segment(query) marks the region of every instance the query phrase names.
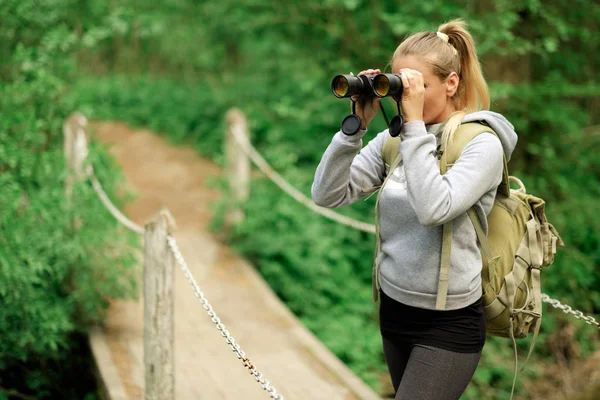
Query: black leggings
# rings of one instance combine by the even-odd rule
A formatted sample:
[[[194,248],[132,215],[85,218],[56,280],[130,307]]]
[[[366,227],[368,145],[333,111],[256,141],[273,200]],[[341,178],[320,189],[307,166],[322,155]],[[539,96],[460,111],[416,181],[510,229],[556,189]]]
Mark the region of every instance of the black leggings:
[[[477,353],[459,353],[424,345],[413,345],[391,340],[383,337],[383,345],[384,353],[396,395],[394,400],[458,400],[472,378],[481,356],[481,350]]]

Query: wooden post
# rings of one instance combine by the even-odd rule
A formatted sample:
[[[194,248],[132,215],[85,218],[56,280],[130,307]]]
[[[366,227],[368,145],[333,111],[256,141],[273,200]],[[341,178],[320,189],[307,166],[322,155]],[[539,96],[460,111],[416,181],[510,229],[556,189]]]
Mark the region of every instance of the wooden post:
[[[85,175],[83,169],[83,164],[88,154],[86,133],[85,128],[87,124],[87,119],[80,112],[75,112],[69,116],[63,125],[65,159],[67,172],[65,182],[65,191],[69,205],[70,203],[74,184],[78,181],[83,179]]]
[[[152,217],[145,227],[144,286],[144,352],[145,374],[145,400],[175,400],[174,355],[174,300],[173,295],[174,267],[175,261],[173,253],[167,242],[167,236],[171,234],[175,227],[174,219],[167,209],[162,209]]]
[[[248,157],[242,149],[233,134],[237,133],[239,137],[247,143],[249,143],[248,123],[244,115],[239,109],[234,108],[229,110],[226,116],[227,126],[224,143],[225,143],[225,158],[226,162],[225,171],[229,184],[231,195],[224,219],[225,230],[230,231],[233,226],[240,223],[244,220],[244,214],[242,210],[241,204],[247,200],[249,195],[250,171],[250,161]]]

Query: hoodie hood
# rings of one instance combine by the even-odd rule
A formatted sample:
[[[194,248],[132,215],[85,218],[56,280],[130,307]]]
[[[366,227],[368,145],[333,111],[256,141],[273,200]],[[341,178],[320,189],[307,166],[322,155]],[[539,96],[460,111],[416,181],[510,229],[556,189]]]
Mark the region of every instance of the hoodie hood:
[[[482,121],[492,128],[499,138],[506,156],[507,162],[509,161],[518,141],[518,137],[512,124],[502,115],[498,113],[490,111],[480,111],[468,114],[463,119],[463,123]]]

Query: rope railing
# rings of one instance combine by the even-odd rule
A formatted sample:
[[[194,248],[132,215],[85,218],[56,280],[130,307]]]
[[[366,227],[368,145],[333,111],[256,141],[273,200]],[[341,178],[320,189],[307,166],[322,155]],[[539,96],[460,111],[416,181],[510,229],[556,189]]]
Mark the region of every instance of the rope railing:
[[[86,169],[86,173],[88,178],[92,184],[92,186],[101,201],[107,209],[113,216],[115,219],[126,227],[135,232],[143,235],[145,231],[142,227],[136,224],[125,216],[110,200],[106,193],[103,189],[102,186],[96,177],[92,166],[88,165]]]
[[[335,212],[329,209],[318,206],[309,198],[289,183],[269,165],[269,164],[252,145],[249,141],[247,133],[244,131],[245,123],[234,123],[229,126],[231,136],[234,138],[237,144],[247,157],[249,157],[259,170],[281,189],[295,200],[305,206],[317,213],[329,219],[339,223],[353,228],[359,230],[375,234],[376,230],[375,225],[359,221]]]

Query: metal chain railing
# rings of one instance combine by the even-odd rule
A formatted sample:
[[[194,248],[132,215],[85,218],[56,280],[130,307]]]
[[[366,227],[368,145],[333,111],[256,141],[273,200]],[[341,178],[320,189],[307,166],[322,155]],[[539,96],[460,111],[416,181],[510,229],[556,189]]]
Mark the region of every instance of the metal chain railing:
[[[550,305],[555,308],[562,310],[564,313],[573,315],[575,318],[584,320],[587,324],[596,325],[600,330],[600,322],[596,321],[594,317],[590,316],[585,316],[582,312],[577,310],[573,310],[569,305],[563,305],[560,301],[550,298],[547,294],[542,294],[542,300]]]
[[[375,225],[359,221],[353,219],[337,213],[327,208],[317,206],[314,202],[290,184],[274,170],[258,152],[239,130],[239,126],[232,126],[231,131],[232,135],[236,140],[240,147],[244,152],[264,174],[285,192],[297,201],[319,214],[329,219],[365,232],[376,233],[376,229]]]
[[[201,302],[219,331],[238,358],[242,360],[243,364],[254,377],[257,382],[261,384],[262,388],[268,392],[271,398],[278,400],[284,400],[283,396],[277,393],[277,391],[271,384],[256,368],[241,349],[229,332],[224,326],[217,315],[213,310],[211,305],[209,304],[190,271],[179,249],[175,240],[172,236],[168,236],[167,241],[175,257],[188,281],[193,288],[195,293]]]
[[[258,370],[241,349],[229,332],[222,323],[203,294],[188,267],[181,252],[178,247],[175,239],[170,234],[167,238],[168,244],[189,283],[219,331],[238,358],[241,359],[244,366],[268,394],[272,398],[276,400],[284,400],[284,398]],[[144,234],[144,229],[126,217],[110,200],[100,183],[95,176],[92,166],[88,165],[86,169],[87,175],[91,182],[93,187],[103,204],[116,220],[131,230],[139,234]]]

